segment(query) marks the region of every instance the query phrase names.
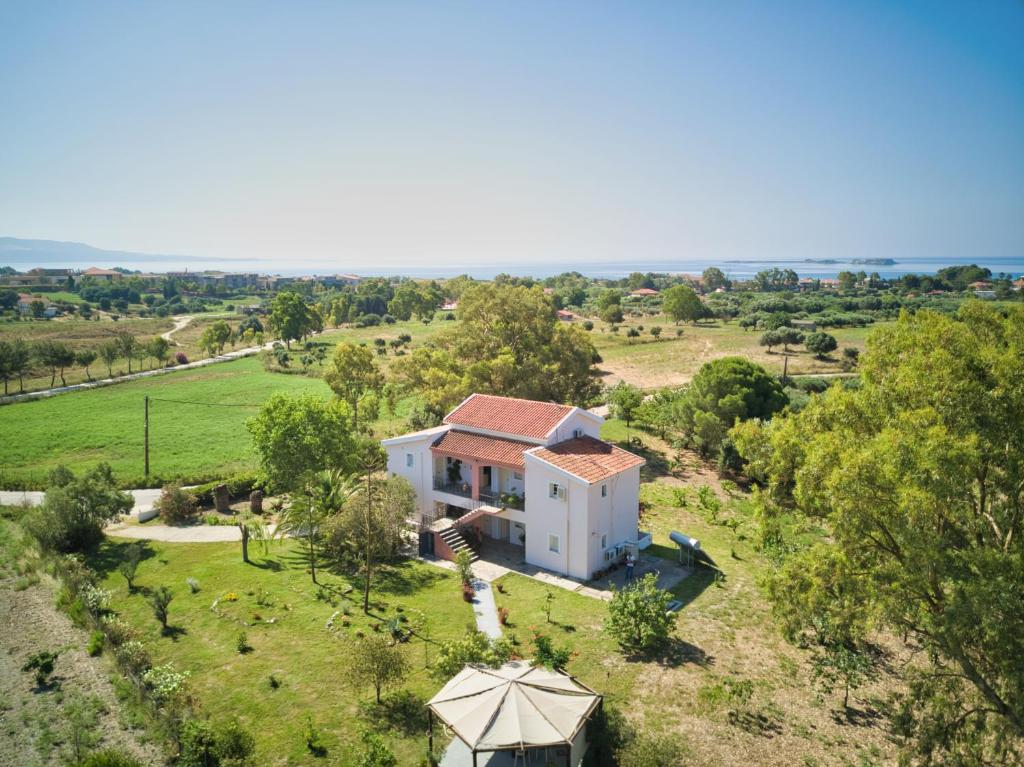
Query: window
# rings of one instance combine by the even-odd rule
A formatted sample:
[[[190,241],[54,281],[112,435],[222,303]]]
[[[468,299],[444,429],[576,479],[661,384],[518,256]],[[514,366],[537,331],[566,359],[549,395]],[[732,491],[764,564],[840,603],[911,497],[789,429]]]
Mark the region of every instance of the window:
[[[607,547],[607,535],[606,533],[601,535],[601,546],[602,550],[606,549]]]
[[[406,467],[413,467],[414,463],[414,455],[411,453],[406,453]]]
[[[513,472],[513,479],[518,481],[522,481],[523,479],[523,474],[519,472]]]
[[[601,489],[601,497],[607,497],[607,484],[602,484]]]
[[[560,549],[560,540],[558,535],[553,534],[549,534],[548,539],[548,543],[549,551],[554,553],[558,553]]]
[[[583,436],[584,436],[584,432],[582,428],[578,428],[573,430],[573,438],[579,438]]]
[[[565,498],[565,488],[557,483],[549,483],[549,498],[564,500]]]

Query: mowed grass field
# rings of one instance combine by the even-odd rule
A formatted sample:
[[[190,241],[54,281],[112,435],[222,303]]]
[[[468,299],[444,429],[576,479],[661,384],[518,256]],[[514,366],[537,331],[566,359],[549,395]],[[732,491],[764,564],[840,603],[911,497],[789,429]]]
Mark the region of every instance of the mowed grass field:
[[[39,400],[0,406],[0,483],[10,487],[21,481],[43,487],[48,471],[61,463],[78,472],[104,460],[111,464],[120,482],[128,486],[143,486],[144,396],[150,396],[150,459],[153,478],[215,478],[253,467],[250,438],[244,423],[273,392],[314,392],[326,398],[332,393],[319,378],[266,372],[258,358],[245,359]],[[220,405],[180,404],[187,401]]]
[[[112,591],[111,608],[142,632],[142,638],[156,665],[170,662],[191,674],[189,683],[202,714],[216,724],[236,717],[256,737],[255,765],[355,764],[351,749],[364,729],[377,730],[394,750],[400,765],[417,765],[427,746],[424,703],[442,684],[429,675],[425,663],[437,656],[432,643],[461,636],[474,619],[471,605],[463,601],[457,577],[449,571],[411,560],[383,570],[373,584],[371,616],[362,613],[360,580],[322,570],[317,578],[325,587],[313,585],[295,541],[273,542],[267,555],[250,547],[253,565],[241,562],[240,544],[150,544],[138,571],[136,593],[130,593],[116,566],[128,541],[109,539],[90,563],[103,576],[102,586]],[[403,646],[410,668],[403,685],[412,698],[389,698],[390,706],[374,707],[372,690],[355,688],[346,681],[348,643],[401,615],[426,622],[418,633],[430,641],[414,638]],[[171,588],[175,595],[169,609],[172,636],[163,636],[145,594],[162,584]],[[307,715],[319,731],[328,753],[318,759],[307,749],[305,739]],[[238,636],[244,630],[250,651],[239,653]],[[185,579],[196,578],[199,592],[191,593]],[[333,630],[326,624],[334,616]]]

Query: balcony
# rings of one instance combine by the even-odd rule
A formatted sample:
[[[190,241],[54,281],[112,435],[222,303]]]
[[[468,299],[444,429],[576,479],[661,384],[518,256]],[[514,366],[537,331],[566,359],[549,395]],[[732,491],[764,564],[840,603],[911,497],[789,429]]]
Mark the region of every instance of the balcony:
[[[445,477],[433,476],[433,489],[439,491],[466,498],[472,498],[472,489],[470,483],[466,482],[451,482]]]

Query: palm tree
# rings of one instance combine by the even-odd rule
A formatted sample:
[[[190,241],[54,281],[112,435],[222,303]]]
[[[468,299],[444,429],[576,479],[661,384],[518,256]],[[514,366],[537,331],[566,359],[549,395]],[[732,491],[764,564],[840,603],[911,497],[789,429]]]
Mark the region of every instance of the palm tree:
[[[356,485],[338,471],[322,471],[314,475],[302,493],[281,513],[275,535],[305,538],[312,579],[317,584],[316,571],[316,547],[320,539],[323,525],[327,518],[337,513],[356,490]]]

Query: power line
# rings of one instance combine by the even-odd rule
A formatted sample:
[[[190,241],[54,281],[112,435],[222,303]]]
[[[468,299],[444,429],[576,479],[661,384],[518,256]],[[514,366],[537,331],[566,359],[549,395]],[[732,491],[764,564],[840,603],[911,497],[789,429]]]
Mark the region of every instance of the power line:
[[[230,407],[253,408],[259,407],[259,405],[251,404],[221,403],[215,403],[169,399],[150,397],[150,401],[155,402],[162,402],[180,404],[195,405],[217,407]]]

